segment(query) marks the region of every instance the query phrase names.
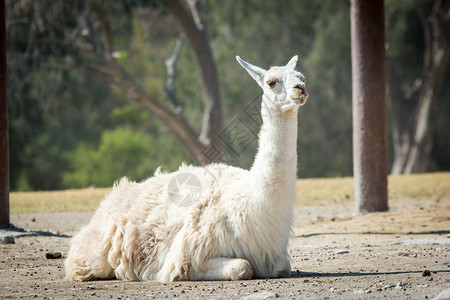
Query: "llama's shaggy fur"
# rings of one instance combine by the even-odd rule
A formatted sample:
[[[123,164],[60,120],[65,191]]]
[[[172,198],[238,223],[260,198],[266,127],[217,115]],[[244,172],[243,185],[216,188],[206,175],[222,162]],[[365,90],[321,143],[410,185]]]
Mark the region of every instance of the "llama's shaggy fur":
[[[200,167],[182,165],[175,173],[162,173],[158,170],[154,176],[140,183],[132,182],[124,178],[115,185],[112,191],[103,201],[89,224],[74,237],[65,263],[67,279],[83,281],[116,277],[120,279],[169,281],[180,280],[226,280],[247,279],[253,277],[277,277],[290,275],[290,264],[287,250],[292,218],[292,207],[295,197],[297,119],[297,108],[304,103],[308,95],[304,87],[304,79],[301,73],[294,71],[297,60],[296,55],[286,66],[270,68],[269,72],[237,59],[264,90],[262,110],[263,123],[259,138],[259,149],[253,167],[249,170],[218,164]],[[174,202],[168,189],[169,182],[181,174],[187,174],[201,182],[201,193],[192,205],[182,206]],[[182,185],[179,194],[187,194],[191,192],[188,185]]]

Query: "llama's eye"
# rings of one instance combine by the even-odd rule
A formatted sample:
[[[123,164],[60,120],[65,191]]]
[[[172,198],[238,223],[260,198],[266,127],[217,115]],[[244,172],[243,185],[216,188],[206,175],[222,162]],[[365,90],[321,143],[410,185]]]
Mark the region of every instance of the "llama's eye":
[[[267,84],[268,84],[270,88],[274,88],[279,81],[277,80],[279,79],[272,79],[268,81],[267,80]]]

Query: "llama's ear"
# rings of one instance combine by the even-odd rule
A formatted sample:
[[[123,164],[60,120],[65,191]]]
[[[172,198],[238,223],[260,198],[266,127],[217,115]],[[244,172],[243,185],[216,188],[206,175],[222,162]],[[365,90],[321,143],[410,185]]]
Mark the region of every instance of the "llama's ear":
[[[295,68],[297,64],[298,59],[298,55],[295,55],[295,57],[294,55],[286,65],[287,68],[295,69]]]
[[[267,71],[261,68],[248,63],[243,60],[238,56],[236,56],[237,61],[241,64],[242,68],[243,66],[251,76],[258,84],[261,88],[264,88],[264,77]]]

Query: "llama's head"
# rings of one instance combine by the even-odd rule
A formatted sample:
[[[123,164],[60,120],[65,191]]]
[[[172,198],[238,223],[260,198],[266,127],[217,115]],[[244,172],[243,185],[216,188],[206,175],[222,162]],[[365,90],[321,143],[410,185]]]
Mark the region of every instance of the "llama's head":
[[[296,65],[299,57],[296,54],[285,66],[275,67],[271,67],[268,71],[246,62],[238,56],[236,57],[237,61],[241,64],[264,91],[263,101],[265,101],[264,105],[269,109],[283,114],[285,113],[296,112],[299,106],[303,105],[308,97],[308,93],[305,86],[306,80],[303,74],[295,70]]]

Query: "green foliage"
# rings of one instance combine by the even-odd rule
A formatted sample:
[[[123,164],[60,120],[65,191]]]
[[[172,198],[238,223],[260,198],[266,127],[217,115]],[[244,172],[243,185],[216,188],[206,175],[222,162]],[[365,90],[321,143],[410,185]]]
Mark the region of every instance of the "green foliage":
[[[65,185],[75,187],[86,187],[92,184],[101,187],[111,186],[114,181],[124,176],[134,179],[142,179],[150,175],[147,168],[151,162],[152,143],[149,137],[133,131],[127,128],[119,128],[112,131],[105,131],[101,137],[99,146],[96,150],[85,144],[81,144],[75,151],[71,157],[70,161],[73,172],[64,174],[63,179]]]
[[[11,76],[8,98],[9,102],[10,129],[11,184],[12,190],[36,190],[62,188],[61,174],[68,168],[67,153],[77,146],[80,140],[86,143],[95,143],[105,128],[109,128],[113,125],[109,116],[112,109],[117,102],[108,95],[108,89],[98,82],[82,76],[79,72],[41,71],[36,71],[31,73]],[[18,75],[18,79],[13,77]]]
[[[157,167],[159,167],[161,161],[174,162],[177,166],[182,159],[184,154],[179,148],[177,149],[171,136],[166,135],[156,139],[147,134],[143,134],[128,127],[120,127],[113,130],[103,132],[99,145],[96,149],[86,144],[81,144],[70,156],[70,164],[73,171],[65,173],[63,177],[64,184],[69,187],[86,187],[93,185],[100,187],[109,187],[117,180],[122,177],[126,177],[136,180],[141,180],[146,178],[153,174]],[[169,167],[173,167],[173,162]]]

